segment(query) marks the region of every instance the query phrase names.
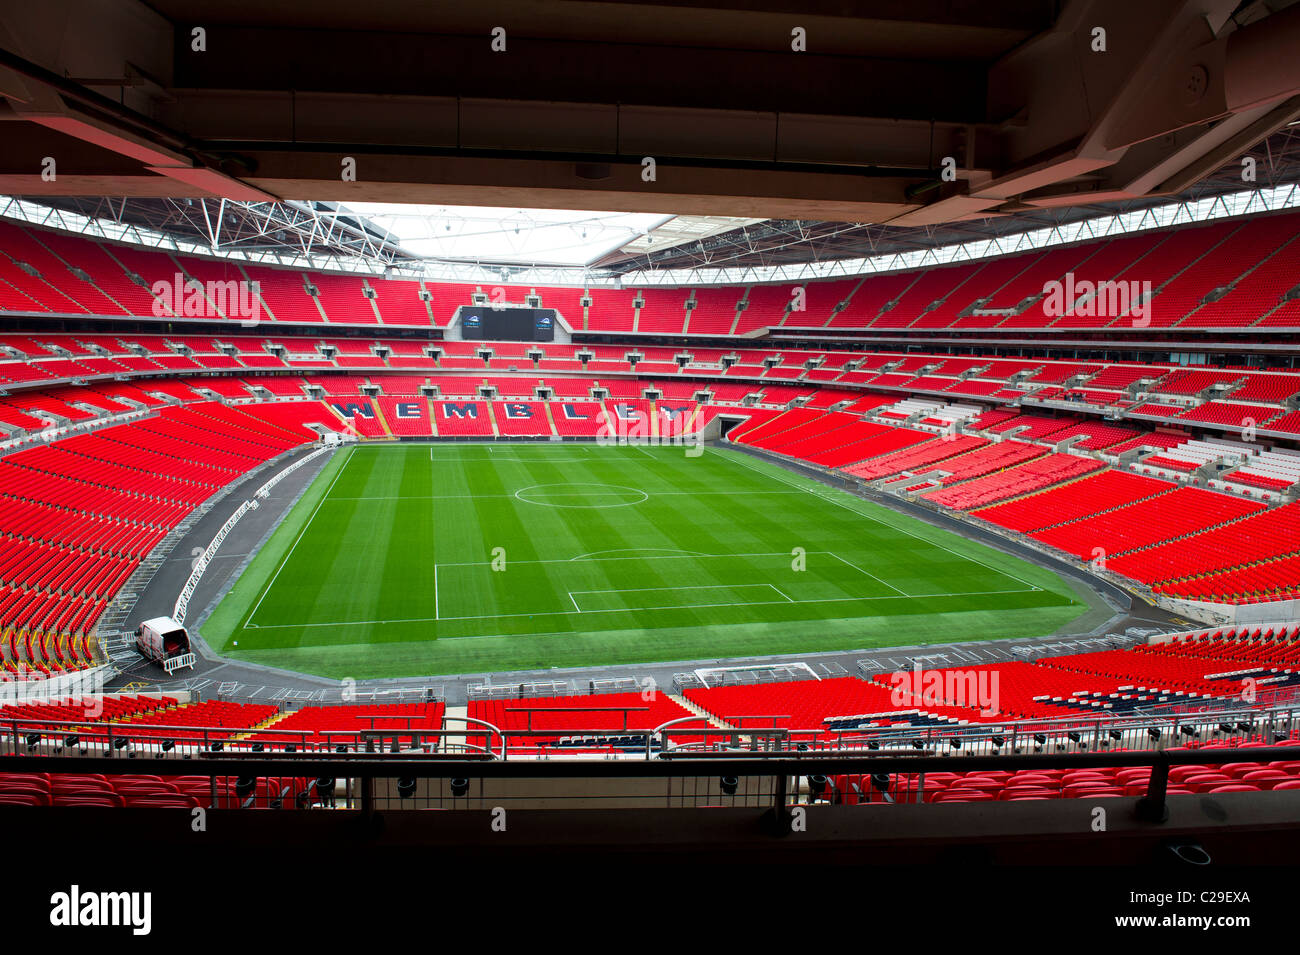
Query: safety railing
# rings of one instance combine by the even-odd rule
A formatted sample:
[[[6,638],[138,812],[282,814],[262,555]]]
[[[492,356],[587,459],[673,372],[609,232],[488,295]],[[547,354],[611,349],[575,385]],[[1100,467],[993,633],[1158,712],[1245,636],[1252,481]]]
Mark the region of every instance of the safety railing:
[[[498,760],[592,756],[646,760],[671,753],[800,752],[861,752],[885,754],[945,753],[964,758],[1042,753],[1107,753],[1279,742],[1300,731],[1300,706],[1268,708],[1221,707],[1151,716],[1060,718],[959,725],[941,724],[881,727],[832,725],[833,719],[817,727],[790,727],[788,714],[753,714],[729,717],[722,727],[705,715],[685,715],[648,729],[637,718],[645,707],[507,707],[515,727],[502,727],[477,717],[445,715],[437,726],[419,726],[425,715],[376,713],[359,716],[356,729],[265,729],[102,721],[102,711],[88,704],[83,717],[47,719],[10,712],[0,718],[0,751],[16,754],[118,752],[134,756],[180,754],[191,756],[233,751],[304,753],[390,751],[421,755],[464,753]],[[558,713],[572,714],[575,726],[561,728],[538,727],[533,720]],[[598,726],[582,725],[585,714],[623,714]]]
[[[708,736],[723,738],[726,742],[702,745],[694,742],[684,747],[697,752],[729,748],[770,749],[780,739],[779,749],[803,751],[866,750],[884,752],[941,750],[967,756],[1029,753],[1048,751],[1075,752],[1153,751],[1176,746],[1199,746],[1221,741],[1274,742],[1300,730],[1300,706],[1290,704],[1280,707],[1208,706],[1155,714],[1138,713],[1116,717],[1069,717],[1025,720],[996,723],[832,728],[828,726],[793,728],[781,724],[789,717],[752,715],[725,719],[734,729],[709,728]],[[700,735],[699,729],[689,730],[682,725],[700,717],[667,722],[653,731],[656,750],[674,749],[673,738]],[[885,714],[881,718],[898,718],[901,714]]]
[[[665,753],[650,761],[516,761],[444,755],[427,758],[361,752],[301,754],[259,753],[239,749],[184,762],[155,755],[132,759],[35,755],[6,763],[6,775],[22,770],[32,775],[26,791],[49,798],[28,805],[116,805],[115,798],[136,798],[143,779],[174,787],[167,793],[205,809],[330,809],[368,813],[422,809],[503,812],[510,808],[580,808],[603,809],[749,807],[766,809],[774,823],[785,827],[799,806],[838,803],[869,807],[930,804],[943,784],[926,782],[938,774],[1008,771],[1022,773],[1136,769],[1127,810],[1142,821],[1157,824],[1167,818],[1171,773],[1178,767],[1199,767],[1205,753],[1193,750],[1108,753],[1053,753],[963,757],[931,753],[878,755],[839,752]],[[1300,744],[1253,750],[1254,759],[1300,767]],[[1242,786],[1235,798],[1260,797],[1300,805],[1300,791],[1271,793]],[[1076,798],[1062,789],[1061,799]]]

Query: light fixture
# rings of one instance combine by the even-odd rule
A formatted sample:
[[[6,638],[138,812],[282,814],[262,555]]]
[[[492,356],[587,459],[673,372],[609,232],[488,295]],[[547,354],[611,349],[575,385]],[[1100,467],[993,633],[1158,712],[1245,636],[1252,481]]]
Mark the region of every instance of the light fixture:
[[[811,775],[807,777],[808,781],[810,802],[820,798],[827,788],[828,781],[826,776],[822,775]]]

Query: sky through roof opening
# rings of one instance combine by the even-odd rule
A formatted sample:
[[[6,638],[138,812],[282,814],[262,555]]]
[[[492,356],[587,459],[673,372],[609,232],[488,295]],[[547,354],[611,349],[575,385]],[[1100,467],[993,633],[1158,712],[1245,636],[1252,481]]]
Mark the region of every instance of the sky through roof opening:
[[[393,239],[410,254],[426,258],[507,263],[585,266],[647,234],[675,217],[669,215],[631,213],[473,207],[358,202],[345,204],[339,209],[363,216],[376,226],[391,233]]]

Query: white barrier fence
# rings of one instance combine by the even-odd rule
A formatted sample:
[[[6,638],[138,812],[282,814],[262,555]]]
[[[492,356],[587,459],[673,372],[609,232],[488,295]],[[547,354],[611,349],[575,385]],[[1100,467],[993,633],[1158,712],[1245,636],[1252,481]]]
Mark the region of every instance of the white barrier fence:
[[[230,516],[203,552],[195,559],[192,571],[176,602],[172,617],[177,623],[184,624],[189,601],[209,564],[230,532],[246,512],[259,506],[258,500],[267,498],[271,489],[283,479],[309,462],[332,449],[323,447],[312,451],[284,469],[261,486],[255,493],[252,500],[246,500]]]
[[[332,450],[330,447],[321,447],[312,451],[281,471],[261,486],[253,497],[265,499],[269,494],[270,489],[291,474],[312,460]]]
[[[192,571],[176,602],[173,617],[177,623],[184,623],[189,601],[207,567],[219,548],[235,525],[246,512],[259,506],[254,502],[245,500],[230,516],[203,552],[195,559]]]

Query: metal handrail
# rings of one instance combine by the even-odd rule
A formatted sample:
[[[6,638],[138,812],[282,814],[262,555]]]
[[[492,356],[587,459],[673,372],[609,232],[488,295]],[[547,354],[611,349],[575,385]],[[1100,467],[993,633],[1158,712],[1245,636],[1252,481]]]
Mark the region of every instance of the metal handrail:
[[[498,758],[504,761],[506,757],[506,737],[502,730],[494,724],[484,720],[472,717],[444,714],[444,725],[449,721],[455,720],[467,723],[464,734],[457,734],[453,731],[446,731],[448,735],[463,735],[467,738],[464,744],[467,748],[480,748],[475,744],[468,744],[468,724],[472,723],[478,726],[486,727],[500,739],[501,751]],[[491,754],[490,742],[486,749],[487,754]]]
[[[401,727],[351,730],[286,730],[246,728],[90,721],[34,719],[11,715],[5,719],[12,739],[15,753],[20,753],[25,736],[34,733],[41,736],[88,736],[95,740],[102,739],[111,750],[116,740],[143,739],[147,742],[171,741],[183,745],[195,745],[210,750],[213,743],[243,747],[264,744],[271,746],[298,743],[305,752],[311,747],[335,747],[347,740],[358,746],[368,741],[410,736],[415,747],[422,738],[466,735],[463,730]],[[489,722],[468,717],[445,717],[444,720],[461,720],[478,724],[502,740],[502,755],[504,759],[504,735],[500,729]],[[199,733],[199,738],[175,738],[182,733]],[[238,737],[278,737],[274,740],[256,739],[231,739]]]
[[[660,747],[661,751],[667,746],[667,740],[663,736],[666,729],[683,723],[703,720],[712,729],[720,729],[709,724],[709,717],[695,714],[685,717],[678,718],[663,723],[646,734],[646,741],[645,756],[647,760],[651,758],[653,740],[657,737],[661,738]]]
[[[375,781],[382,779],[521,779],[525,780],[615,778],[665,779],[722,777],[771,778],[771,810],[780,815],[788,814],[792,780],[814,776],[924,774],[951,770],[1010,769],[1085,769],[1095,767],[1151,767],[1146,795],[1136,800],[1133,813],[1143,822],[1158,823],[1166,819],[1170,768],[1196,764],[1205,758],[1203,751],[1162,751],[957,757],[924,753],[907,758],[839,752],[718,754],[714,753],[663,753],[653,760],[600,762],[449,759],[415,759],[404,753],[386,757],[381,754],[317,754],[307,757],[291,754],[230,753],[181,764],[215,780],[222,777],[346,779],[360,784],[360,810],[367,814],[375,812]],[[179,761],[162,757],[117,758],[29,755],[13,761],[27,771],[55,773],[93,772],[102,776],[173,773]],[[1275,760],[1300,761],[1300,744],[1254,751]],[[1282,793],[1283,798],[1296,798],[1296,793]]]
[[[1182,737],[1195,738],[1207,732],[1273,734],[1300,726],[1300,706],[1254,709],[1242,706],[1156,716],[1140,713],[1118,717],[1062,717],[976,724],[829,729],[824,726],[801,728],[776,726],[782,715],[747,716],[727,721],[742,724],[728,728],[685,725],[707,723],[708,717],[692,714],[649,728],[570,727],[562,730],[529,728],[505,730],[485,720],[464,716],[445,716],[441,728],[384,727],[361,730],[289,730],[29,718],[11,713],[0,719],[19,752],[26,734],[101,737],[111,746],[121,738],[153,742],[166,740],[209,749],[217,736],[223,747],[300,744],[303,749],[410,736],[414,745],[425,738],[468,737],[470,725],[481,728],[488,739],[484,750],[500,759],[508,759],[509,741],[565,736],[647,735],[647,751],[656,737],[666,749],[673,735],[724,737],[767,735],[821,750],[846,747],[907,748],[919,742],[930,745],[984,746],[997,752],[1070,739],[1079,749],[1103,750],[1117,739],[1112,735],[1120,732],[1123,747],[1159,749]],[[771,720],[771,725],[743,725],[744,720]],[[447,728],[452,722],[464,723],[464,729]],[[176,740],[176,735],[188,733],[198,736]],[[493,753],[493,737],[500,741],[498,751]],[[231,739],[240,736],[260,739]]]

